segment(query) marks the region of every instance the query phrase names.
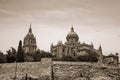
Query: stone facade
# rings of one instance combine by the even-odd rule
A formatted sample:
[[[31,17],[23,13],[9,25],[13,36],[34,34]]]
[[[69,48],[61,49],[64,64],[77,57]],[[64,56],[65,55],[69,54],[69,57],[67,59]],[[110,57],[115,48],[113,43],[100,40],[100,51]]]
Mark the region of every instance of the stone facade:
[[[119,63],[119,56],[118,55],[110,54],[108,55],[103,57],[103,61],[104,65],[112,67],[119,67],[117,66]]]
[[[36,42],[36,38],[34,36],[32,32],[31,25],[30,26],[29,31],[25,37],[23,43],[23,48],[25,53],[34,53],[36,51],[37,47]]]
[[[91,43],[90,45],[83,42],[84,43],[80,43],[79,41],[79,37],[75,31],[74,33],[74,28],[72,27],[70,32],[68,34],[66,38],[67,42],[66,41],[64,45],[62,42],[63,41],[60,41],[56,44],[58,45],[53,45],[52,43],[51,47],[51,51],[52,55],[61,58],[59,57],[66,56],[73,56],[71,57],[84,56],[92,54],[90,53],[95,53],[93,54],[97,55],[98,62],[101,63],[102,63],[102,49],[100,45],[99,49],[95,49],[93,44]]]

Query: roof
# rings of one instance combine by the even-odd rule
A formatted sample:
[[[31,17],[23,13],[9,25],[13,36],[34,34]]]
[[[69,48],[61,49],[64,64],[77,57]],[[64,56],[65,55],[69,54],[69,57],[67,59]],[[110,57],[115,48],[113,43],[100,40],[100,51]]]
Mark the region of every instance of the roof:
[[[74,28],[72,26],[71,30],[67,35],[66,39],[68,39],[72,37],[79,39],[79,38],[76,32],[74,32]]]

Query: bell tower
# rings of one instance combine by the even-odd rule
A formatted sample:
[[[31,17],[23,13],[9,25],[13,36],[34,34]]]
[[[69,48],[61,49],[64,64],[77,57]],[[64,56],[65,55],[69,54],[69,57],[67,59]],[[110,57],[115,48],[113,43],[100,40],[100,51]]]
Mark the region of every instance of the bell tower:
[[[32,32],[31,24],[30,23],[30,27],[28,32],[24,39],[24,43],[23,48],[25,53],[34,53],[35,52],[37,47],[36,42],[36,38],[35,38],[33,33]]]

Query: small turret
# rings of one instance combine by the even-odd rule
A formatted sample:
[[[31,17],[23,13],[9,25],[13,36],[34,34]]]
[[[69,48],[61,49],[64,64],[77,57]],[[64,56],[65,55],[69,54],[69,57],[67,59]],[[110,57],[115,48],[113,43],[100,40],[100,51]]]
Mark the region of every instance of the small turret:
[[[52,53],[53,46],[53,42],[50,47],[50,52]]]
[[[92,42],[91,43],[91,47],[94,48],[94,46]]]
[[[53,47],[53,43],[52,42],[51,47]]]
[[[62,44],[62,41],[60,39],[57,44],[59,46],[63,45]]]
[[[102,48],[100,43],[99,50],[101,52],[102,52]]]

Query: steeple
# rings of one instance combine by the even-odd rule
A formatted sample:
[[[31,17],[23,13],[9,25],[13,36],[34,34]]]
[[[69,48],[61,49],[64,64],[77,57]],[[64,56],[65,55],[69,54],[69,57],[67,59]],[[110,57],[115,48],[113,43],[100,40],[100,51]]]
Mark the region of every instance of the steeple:
[[[72,24],[71,31],[72,32],[74,32],[74,29]]]
[[[32,33],[32,30],[31,25],[30,23],[29,33]]]
[[[99,50],[100,51],[102,52],[102,48],[100,43]]]

